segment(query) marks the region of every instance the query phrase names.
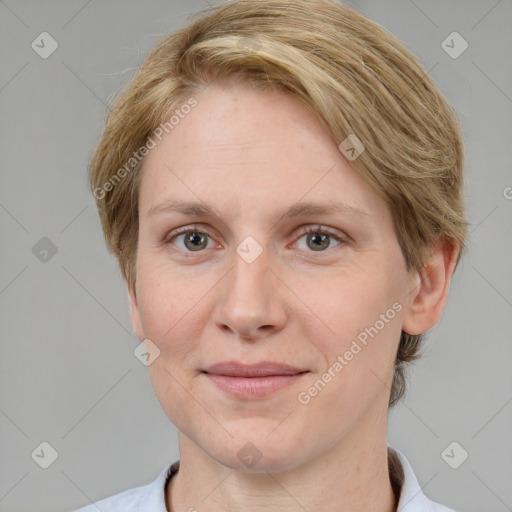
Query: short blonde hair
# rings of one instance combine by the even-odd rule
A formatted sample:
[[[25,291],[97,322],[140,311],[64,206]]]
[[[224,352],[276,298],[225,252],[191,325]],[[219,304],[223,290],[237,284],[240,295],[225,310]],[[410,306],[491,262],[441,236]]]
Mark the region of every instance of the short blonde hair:
[[[138,193],[141,167],[152,135],[171,115],[185,112],[184,105],[193,105],[193,95],[213,81],[227,79],[242,80],[257,87],[277,89],[291,93],[323,120],[339,143],[354,135],[364,144],[364,151],[350,163],[360,175],[388,204],[393,216],[396,234],[409,270],[422,270],[426,249],[443,236],[462,251],[467,233],[463,193],[463,148],[460,125],[452,109],[422,65],[397,38],[353,9],[330,0],[235,0],[201,12],[183,27],[160,40],[145,59],[135,76],[117,98],[107,116],[105,129],[89,164],[90,186],[96,199],[107,246],[118,260],[122,274],[130,288],[134,289],[138,231]],[[395,363],[395,370],[389,404],[394,405],[405,392],[405,363],[418,359],[422,336],[402,333]]]

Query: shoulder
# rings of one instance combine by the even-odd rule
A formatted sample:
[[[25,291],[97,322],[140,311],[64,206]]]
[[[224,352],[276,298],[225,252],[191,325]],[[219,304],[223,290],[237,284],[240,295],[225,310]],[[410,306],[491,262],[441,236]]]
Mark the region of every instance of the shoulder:
[[[400,495],[397,510],[401,512],[457,512],[446,506],[431,500],[424,494],[415,475],[412,467],[403,453],[396,449],[388,445],[388,452],[395,454],[399,461],[402,469]]]
[[[74,511],[72,512],[98,512],[99,509],[103,512],[137,512],[147,510],[151,510],[154,512],[167,512],[165,505],[165,487],[168,480],[177,469],[177,461],[164,467],[154,481],[145,485],[133,488],[95,502]]]

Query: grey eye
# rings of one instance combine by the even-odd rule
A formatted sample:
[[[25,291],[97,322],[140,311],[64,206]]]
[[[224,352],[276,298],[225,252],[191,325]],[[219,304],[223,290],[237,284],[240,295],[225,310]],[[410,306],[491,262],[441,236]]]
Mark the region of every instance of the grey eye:
[[[299,238],[298,247],[302,250],[318,252],[324,252],[333,246],[341,245],[342,241],[339,236],[326,231],[321,228],[314,228],[307,231]],[[305,240],[305,248],[300,246],[304,244]]]
[[[197,251],[203,249],[207,247],[208,240],[208,236],[203,233],[195,232],[191,231],[179,236],[184,236],[184,243],[186,248],[191,251]]]
[[[315,251],[320,251],[329,247],[330,243],[330,239],[331,235],[321,234],[308,234],[306,239],[307,241],[308,247]]]

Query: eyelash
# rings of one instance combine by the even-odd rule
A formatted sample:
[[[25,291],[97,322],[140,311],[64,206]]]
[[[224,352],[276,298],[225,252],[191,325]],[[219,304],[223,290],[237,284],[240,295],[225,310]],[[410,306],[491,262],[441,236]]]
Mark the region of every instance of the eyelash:
[[[327,235],[330,237],[335,239],[341,245],[346,244],[347,240],[326,228],[319,225],[314,226],[308,226],[301,231],[297,239],[299,240],[306,235],[311,234],[316,234]],[[213,238],[199,226],[194,225],[181,228],[167,236],[162,242],[166,245],[172,244],[172,240],[183,234],[192,233],[197,233],[206,235],[213,240]],[[195,251],[185,251],[179,248],[178,251],[193,255]],[[333,248],[329,248],[323,251],[306,251],[312,253],[316,252],[320,253],[324,253]],[[196,251],[199,253],[204,252],[204,251]]]

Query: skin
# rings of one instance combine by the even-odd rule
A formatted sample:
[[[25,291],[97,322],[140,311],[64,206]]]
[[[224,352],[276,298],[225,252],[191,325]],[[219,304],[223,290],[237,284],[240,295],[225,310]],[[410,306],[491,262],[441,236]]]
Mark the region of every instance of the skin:
[[[295,98],[282,92],[265,92],[241,83],[222,82],[194,95],[199,104],[148,154],[144,163],[139,199],[139,232],[135,290],[128,289],[132,322],[138,340],[150,339],[161,353],[149,367],[151,381],[162,408],[179,431],[180,469],[168,487],[166,497],[168,511],[215,511],[268,510],[297,511],[306,510],[384,512],[396,511],[397,502],[389,480],[386,437],[388,405],[395,357],[401,330],[417,335],[436,325],[445,304],[457,251],[446,242],[431,248],[425,273],[408,272],[394,230],[388,206],[353,170],[326,127]],[[310,372],[290,386],[258,400],[238,399],[218,389],[200,370],[211,364],[234,359],[247,363],[269,360],[294,365]],[[373,326],[397,302],[402,308],[307,405],[296,398],[323,375],[366,327]],[[366,213],[363,218],[347,214],[310,214],[283,220],[277,212],[304,201],[345,203]],[[216,211],[214,216],[192,216],[172,211],[147,212],[171,198],[206,203]],[[235,250],[247,236],[252,236],[264,251],[249,264]],[[333,232],[328,246],[318,251],[303,230],[320,226]],[[199,251],[192,251],[183,234],[173,235],[182,226],[207,238]],[[254,466],[248,467],[236,455],[250,441],[262,456]]]

